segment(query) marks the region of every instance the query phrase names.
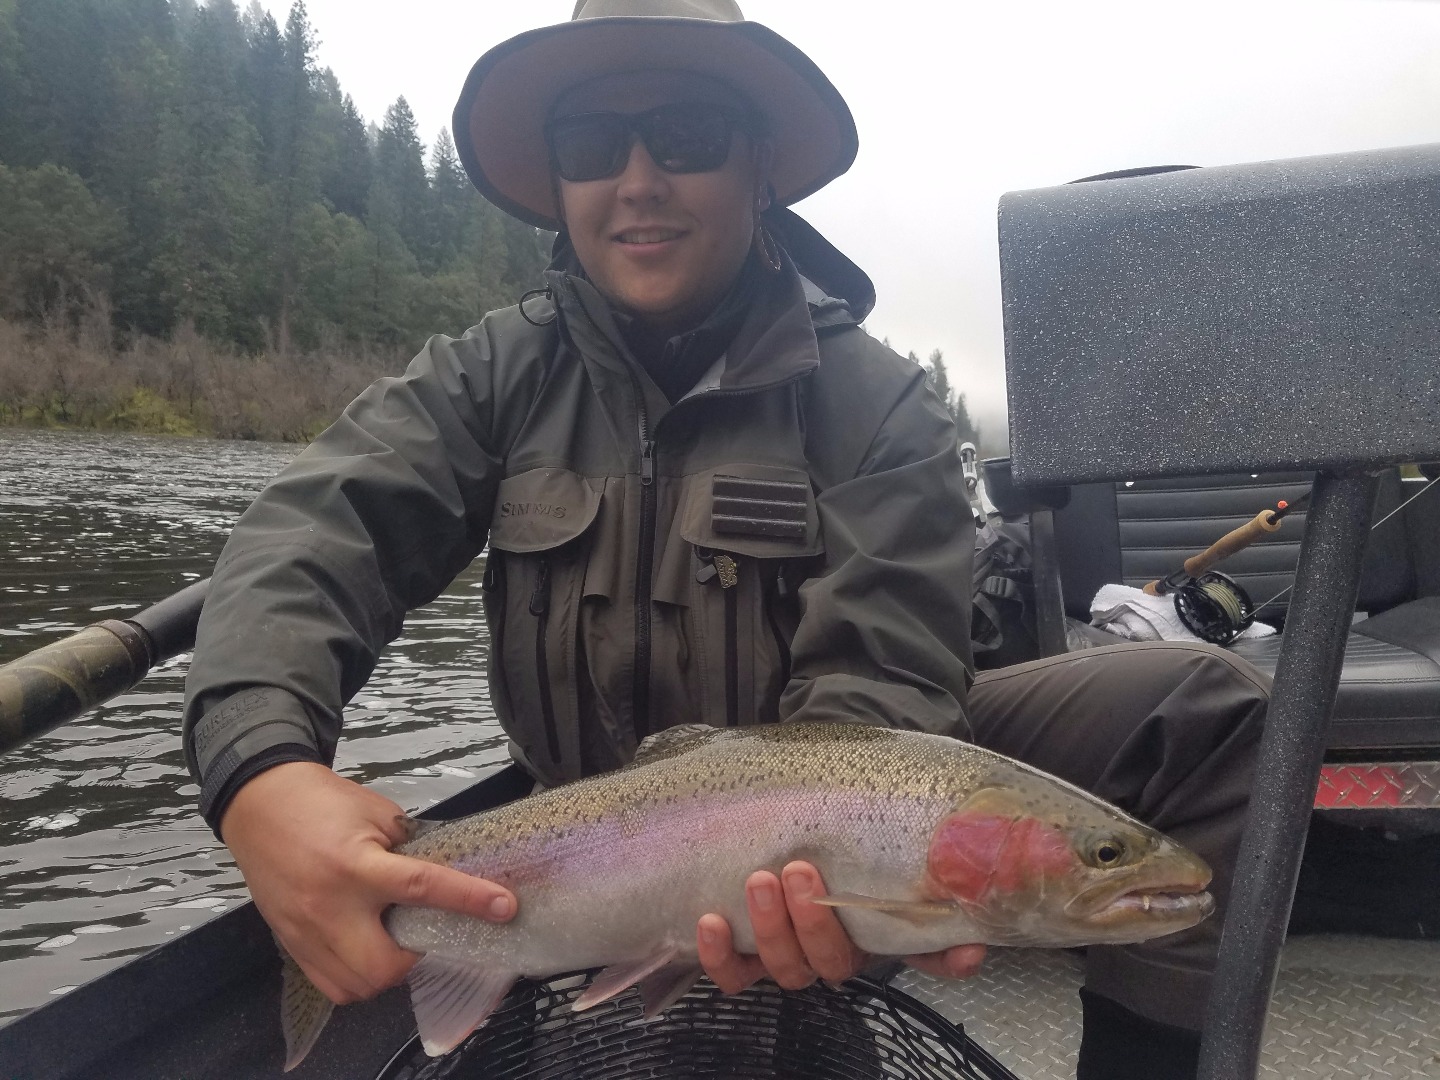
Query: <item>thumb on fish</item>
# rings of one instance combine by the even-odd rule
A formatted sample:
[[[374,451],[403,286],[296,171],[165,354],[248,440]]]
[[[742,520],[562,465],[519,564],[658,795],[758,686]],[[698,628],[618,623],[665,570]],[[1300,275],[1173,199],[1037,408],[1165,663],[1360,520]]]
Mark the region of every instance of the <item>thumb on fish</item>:
[[[399,854],[386,854],[383,862],[382,889],[390,902],[407,906],[438,908],[495,922],[506,922],[514,916],[519,906],[514,894],[499,884],[444,866]]]

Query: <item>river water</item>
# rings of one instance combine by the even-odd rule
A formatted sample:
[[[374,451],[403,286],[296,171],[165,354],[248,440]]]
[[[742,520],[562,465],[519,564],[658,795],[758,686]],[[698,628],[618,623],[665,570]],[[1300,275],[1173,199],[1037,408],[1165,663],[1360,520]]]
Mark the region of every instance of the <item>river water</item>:
[[[195,812],[196,789],[185,769],[179,736],[186,656],[156,669],[136,690],[0,759],[0,1025],[245,900],[245,887],[226,853]],[[95,621],[123,617],[208,574],[236,517],[264,484],[298,452],[295,446],[122,435],[77,434],[0,428],[0,664]],[[448,796],[506,760],[505,743],[491,709],[483,673],[484,636],[478,562],[431,605],[412,614],[349,710],[336,768],[414,811]]]

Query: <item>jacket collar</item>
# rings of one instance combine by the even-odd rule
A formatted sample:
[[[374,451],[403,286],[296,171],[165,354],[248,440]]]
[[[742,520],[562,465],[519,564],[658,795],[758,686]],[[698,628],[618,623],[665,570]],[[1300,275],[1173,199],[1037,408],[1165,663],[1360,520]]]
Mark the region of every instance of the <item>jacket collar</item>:
[[[802,377],[819,365],[819,350],[805,281],[788,258],[779,273],[764,278],[748,311],[719,360],[697,387],[698,393],[740,393],[758,390]],[[580,274],[572,259],[554,262],[546,275],[562,332],[585,358],[610,372],[639,379],[644,387],[647,407],[654,417],[671,407],[627,346],[615,312],[594,286]]]

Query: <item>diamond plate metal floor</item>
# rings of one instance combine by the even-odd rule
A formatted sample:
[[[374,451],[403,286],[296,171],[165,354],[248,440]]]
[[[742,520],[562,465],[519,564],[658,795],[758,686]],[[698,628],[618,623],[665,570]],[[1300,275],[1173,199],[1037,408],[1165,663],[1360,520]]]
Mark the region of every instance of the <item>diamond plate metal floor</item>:
[[[1318,935],[1292,938],[1283,951],[1259,1075],[1266,1080],[1440,1080],[1440,943]],[[895,984],[959,1023],[1022,1080],[1067,1080],[1073,1078],[1080,1031],[1080,1009],[1076,993],[1082,981],[1081,958],[1067,952],[994,948],[981,975],[965,982],[943,982],[907,970]]]

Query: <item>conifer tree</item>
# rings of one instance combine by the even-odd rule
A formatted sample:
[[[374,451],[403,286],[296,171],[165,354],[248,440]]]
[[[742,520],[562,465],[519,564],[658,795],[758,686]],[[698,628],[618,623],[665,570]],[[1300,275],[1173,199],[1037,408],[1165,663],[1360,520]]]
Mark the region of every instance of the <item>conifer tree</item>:
[[[258,138],[245,113],[241,88],[246,55],[236,50],[237,39],[243,42],[236,10],[230,0],[211,0],[199,13],[182,51],[183,95],[163,134],[164,156],[157,184],[172,224],[153,266],[157,298],[169,308],[172,322],[190,321],[205,335],[255,346],[263,342],[256,295],[264,291],[264,260],[257,258],[262,202],[255,172]]]
[[[431,217],[430,234],[433,239],[436,269],[451,268],[464,250],[464,230],[467,206],[478,197],[462,170],[448,129],[442,128],[436,140],[431,157],[430,173],[431,201],[430,211]]]
[[[322,166],[321,179],[322,195],[334,210],[361,220],[365,217],[373,168],[371,146],[365,123],[349,94],[342,94],[332,72],[327,69],[321,76],[321,85],[325,87],[333,84],[335,97],[325,97],[320,107],[318,126],[328,143],[329,155]]]
[[[18,23],[17,0],[0,0],[0,101],[6,104],[0,108],[0,163],[18,163],[19,142],[24,136],[22,121],[24,107],[28,105],[29,94],[22,69],[24,58]]]
[[[272,302],[279,351],[284,355],[290,352],[292,327],[302,254],[297,250],[303,234],[296,225],[300,215],[319,199],[319,179],[315,151],[315,41],[303,0],[297,0],[291,10],[281,42],[283,62],[278,85],[273,90],[271,122],[270,173],[266,179],[270,197],[269,247],[274,261],[272,284],[278,295]]]
[[[13,116],[16,145],[5,151],[4,158],[10,164],[36,166],[47,162],[57,164],[89,180],[93,171],[93,151],[102,137],[94,107],[106,90],[104,39],[94,0],[16,0],[12,29],[21,46],[19,80],[25,96],[0,108]]]
[[[930,385],[949,412],[954,416],[954,392],[950,385],[942,351],[937,348],[931,352],[928,362],[924,365]]]
[[[956,393],[950,384],[942,350],[938,349],[933,350],[924,367],[932,387],[955,421],[958,441],[978,443],[979,438],[978,430],[970,419],[964,393]],[[916,359],[912,351],[911,358]]]
[[[379,224],[393,229],[400,241],[420,265],[433,269],[435,264],[433,245],[429,233],[429,184],[424,165],[424,149],[419,139],[415,119],[406,99],[402,95],[387,111],[377,139],[369,218],[372,230]]]
[[[261,175],[268,179],[280,172],[276,161],[282,152],[279,127],[285,81],[285,45],[278,25],[272,15],[253,0],[242,23],[248,44],[243,85],[248,105],[247,114],[259,137],[261,156]]]

